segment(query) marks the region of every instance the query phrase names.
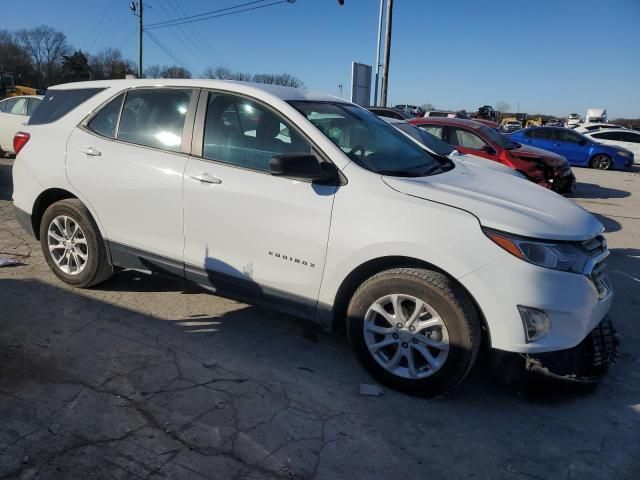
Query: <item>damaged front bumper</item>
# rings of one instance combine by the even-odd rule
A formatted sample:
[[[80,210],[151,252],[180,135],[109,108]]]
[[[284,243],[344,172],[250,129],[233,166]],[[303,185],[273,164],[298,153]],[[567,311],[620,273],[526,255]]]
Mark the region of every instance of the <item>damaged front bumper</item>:
[[[573,348],[559,351],[524,355],[526,371],[554,380],[566,382],[585,384],[596,384],[608,370],[611,365],[617,360],[619,342],[612,322],[607,315],[589,334],[582,342]]]

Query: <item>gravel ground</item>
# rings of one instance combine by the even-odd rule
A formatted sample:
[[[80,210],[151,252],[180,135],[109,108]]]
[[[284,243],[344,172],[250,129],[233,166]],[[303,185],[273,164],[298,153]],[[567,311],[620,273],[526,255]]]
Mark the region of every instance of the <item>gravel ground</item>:
[[[616,292],[612,315],[622,338],[621,359],[594,394],[566,395],[552,389],[527,396],[499,384],[481,363],[462,386],[443,399],[423,400],[386,390],[381,397],[360,396],[358,385],[374,381],[357,365],[342,334],[327,335],[307,323],[266,310],[213,296],[181,281],[124,271],[94,290],[76,290],[63,285],[49,272],[37,242],[27,237],[15,221],[11,199],[11,160],[0,158],[0,255],[20,259],[20,265],[0,268],[0,479],[310,479],[463,478],[536,479],[559,478],[602,479],[640,478],[640,295],[640,174],[575,169],[579,182],[575,200],[603,220],[612,254],[608,267]]]

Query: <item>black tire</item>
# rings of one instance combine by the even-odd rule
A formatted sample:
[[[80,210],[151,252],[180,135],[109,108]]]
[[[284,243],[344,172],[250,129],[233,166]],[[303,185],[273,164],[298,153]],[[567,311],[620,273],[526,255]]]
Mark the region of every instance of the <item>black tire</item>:
[[[597,154],[591,159],[590,164],[591,168],[602,170],[609,170],[613,168],[613,163],[612,159],[609,155],[603,154]]]
[[[481,342],[481,329],[477,311],[465,292],[448,277],[438,272],[415,268],[399,268],[381,272],[370,278],[360,286],[353,296],[347,311],[347,329],[349,340],[363,366],[379,381],[390,388],[414,395],[429,397],[442,394],[459,384],[465,377],[473,366],[478,354]],[[427,303],[438,312],[447,329],[449,337],[449,350],[445,361],[441,368],[426,378],[412,379],[399,376],[387,370],[377,362],[368,349],[363,331],[366,312],[376,300],[393,293],[411,295]]]
[[[90,213],[81,201],[77,199],[65,199],[50,205],[46,210],[42,218],[40,226],[40,237],[41,247],[45,258],[50,268],[57,277],[66,283],[77,287],[84,288],[96,285],[108,279],[113,273],[113,268],[109,262],[106,248],[100,232]],[[80,273],[74,275],[63,272],[57,265],[49,250],[48,243],[48,229],[52,221],[59,215],[69,216],[81,228],[86,240],[88,255],[86,265]]]

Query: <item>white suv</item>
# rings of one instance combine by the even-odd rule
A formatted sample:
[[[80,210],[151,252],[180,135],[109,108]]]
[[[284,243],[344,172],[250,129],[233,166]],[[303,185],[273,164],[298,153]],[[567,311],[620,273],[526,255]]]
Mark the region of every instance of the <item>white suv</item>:
[[[345,321],[349,339],[363,365],[380,381],[406,392],[433,395],[459,383],[471,368],[482,345],[544,363],[552,351],[565,351],[552,359],[572,358],[567,351],[588,350],[610,307],[613,292],[601,266],[608,253],[599,221],[574,203],[537,185],[487,169],[471,168],[458,161],[431,153],[368,111],[338,98],[290,88],[210,80],[119,80],[68,84],[50,88],[42,104],[15,141],[18,154],[13,170],[17,219],[40,240],[48,265],[62,281],[80,287],[94,286],[110,277],[116,267],[176,275],[213,288],[217,294],[268,305],[317,321],[329,330]]]

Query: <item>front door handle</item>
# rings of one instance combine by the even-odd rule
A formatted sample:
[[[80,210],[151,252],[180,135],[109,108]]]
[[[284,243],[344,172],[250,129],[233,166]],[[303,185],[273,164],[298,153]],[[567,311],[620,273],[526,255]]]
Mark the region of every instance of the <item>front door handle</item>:
[[[200,183],[217,184],[221,184],[222,180],[211,174],[204,172],[202,173],[194,174],[189,177],[193,179],[202,182]]]
[[[90,156],[101,156],[101,152],[92,147],[80,147],[79,150],[80,152]]]

